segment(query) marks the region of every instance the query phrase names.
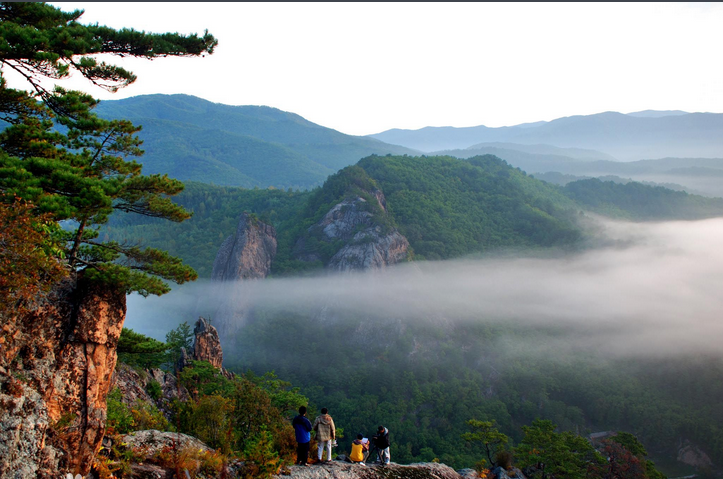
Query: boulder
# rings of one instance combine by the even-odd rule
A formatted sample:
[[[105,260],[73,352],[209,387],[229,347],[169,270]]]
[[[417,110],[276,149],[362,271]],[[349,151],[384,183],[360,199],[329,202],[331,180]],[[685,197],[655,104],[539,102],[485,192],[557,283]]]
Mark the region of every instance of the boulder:
[[[168,450],[173,449],[180,451],[185,449],[203,452],[213,452],[213,450],[196,438],[185,434],[173,432],[164,432],[156,430],[144,430],[136,431],[123,437],[123,442],[126,448],[131,449],[139,462],[157,457],[164,449]]]

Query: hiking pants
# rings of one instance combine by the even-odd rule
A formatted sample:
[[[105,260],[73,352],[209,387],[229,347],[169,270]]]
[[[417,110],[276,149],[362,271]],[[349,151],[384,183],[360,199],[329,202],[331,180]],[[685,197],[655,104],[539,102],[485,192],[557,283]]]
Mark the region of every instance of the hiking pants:
[[[308,456],[309,452],[310,442],[304,443],[298,443],[297,450],[297,455],[296,464],[306,464],[308,461]]]
[[[329,441],[319,441],[318,444],[318,460],[321,461],[322,459],[324,448],[326,448],[327,452],[327,460],[331,461],[332,445],[332,440],[327,440]]]

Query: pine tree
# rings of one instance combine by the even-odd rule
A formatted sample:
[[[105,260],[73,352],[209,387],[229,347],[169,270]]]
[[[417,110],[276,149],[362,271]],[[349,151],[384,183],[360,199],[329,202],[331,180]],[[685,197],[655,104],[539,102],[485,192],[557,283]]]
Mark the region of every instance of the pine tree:
[[[65,12],[44,3],[0,3],[0,64],[21,74],[30,84],[30,91],[9,88],[0,69],[0,119],[8,125],[0,134],[0,199],[5,203],[21,199],[33,205],[35,213],[49,215],[53,221],[64,226],[63,259],[71,270],[130,292],[161,295],[170,290],[164,279],[181,283],[197,278],[195,271],[180,260],[156,249],[98,240],[98,229],[115,210],[178,221],[188,219],[191,214],[168,198],[182,191],[184,184],[165,175],[142,176],[140,164],[130,158],[142,155],[141,142],[136,135],[141,128],[125,120],[103,120],[92,111],[99,102],[89,95],[57,86],[48,91],[40,81],[43,77],[58,81],[76,71],[94,84],[113,91],[132,83],[136,78],[132,73],[118,66],[98,61],[94,55],[105,54],[151,58],[167,56],[197,56],[212,53],[217,43],[212,35],[151,34],[130,29],[117,30],[97,25],[81,25],[78,20],[84,11]]]

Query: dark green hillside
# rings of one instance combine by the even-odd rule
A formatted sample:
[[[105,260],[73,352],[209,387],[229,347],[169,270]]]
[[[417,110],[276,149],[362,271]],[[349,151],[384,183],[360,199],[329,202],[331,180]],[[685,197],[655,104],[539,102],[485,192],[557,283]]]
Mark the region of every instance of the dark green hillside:
[[[491,154],[464,161],[451,157],[367,157],[357,164],[374,178],[386,196],[388,210],[414,249],[416,255],[429,259],[445,259],[498,247],[519,246],[548,246],[570,244],[579,238],[579,232],[572,219],[577,211],[574,204],[566,198],[554,187],[528,176]]]
[[[385,194],[388,214],[374,210],[375,221],[384,227],[396,227],[409,241],[416,259],[445,259],[507,247],[548,247],[574,244],[582,233],[574,221],[582,208],[616,218],[640,220],[693,219],[723,215],[723,199],[711,199],[632,182],[625,185],[595,180],[575,181],[563,188],[535,179],[491,154],[464,160],[445,157],[371,156],[330,176],[323,185],[310,192],[270,189],[248,189],[216,186],[193,182],[176,198],[179,203],[195,213],[191,219],[182,223],[164,223],[153,219],[114,215],[103,232],[113,239],[142,238],[146,244],[164,249],[182,258],[197,270],[201,277],[208,277],[217,251],[224,239],[234,231],[239,215],[245,211],[254,213],[277,228],[278,248],[272,271],[277,276],[323,266],[295,260],[291,250],[302,235],[323,258],[330,258],[342,245],[315,243],[308,230],[335,205],[350,196],[364,195],[377,188]],[[367,201],[372,209],[377,201]]]
[[[121,241],[141,239],[145,244],[162,246],[166,250],[182,258],[197,271],[200,277],[210,277],[214,259],[221,244],[236,229],[240,214],[245,211],[256,213],[262,220],[274,225],[280,233],[291,230],[298,220],[310,193],[306,192],[296,192],[273,189],[245,189],[233,187],[225,187],[189,182],[183,192],[174,198],[177,202],[193,212],[193,217],[182,223],[169,223],[147,218],[137,218],[130,215],[114,215],[107,226],[102,229],[101,236]]]
[[[635,182],[629,182],[624,184],[592,178],[570,182],[562,188],[563,193],[587,209],[604,215],[626,219],[643,220],[699,219],[719,216],[723,216],[723,198],[710,198],[689,194],[683,191],[674,191],[670,189],[658,186],[650,186]]]
[[[312,187],[321,184],[328,175],[371,154],[412,153],[408,148],[386,144],[376,139],[349,135],[312,123],[295,114],[264,106],[233,106],[214,103],[188,95],[169,95],[156,94],[102,102],[96,109],[99,115],[106,118],[125,118],[145,127],[139,136],[145,141],[146,154],[143,158],[144,164],[151,165],[178,178],[238,186]]]
[[[530,177],[493,156],[478,157],[467,161],[449,157],[414,157],[372,156],[329,177],[323,186],[307,193],[262,189],[224,188],[190,182],[186,190],[177,196],[177,201],[194,212],[194,217],[184,223],[166,225],[151,219],[141,219],[131,225],[129,217],[114,218],[106,231],[113,239],[142,238],[149,244],[161,246],[189,262],[203,278],[210,276],[213,260],[222,241],[233,232],[239,215],[245,210],[254,213],[276,226],[279,243],[277,257],[271,270],[276,274],[285,274],[316,266],[293,260],[291,252],[296,240],[335,205],[351,194],[358,195],[379,187],[386,196],[389,215],[376,214],[376,220],[385,227],[397,226],[408,239],[419,259],[449,258],[506,246],[553,246],[573,243],[580,234],[572,219],[577,210],[574,203],[560,193],[556,187]]]

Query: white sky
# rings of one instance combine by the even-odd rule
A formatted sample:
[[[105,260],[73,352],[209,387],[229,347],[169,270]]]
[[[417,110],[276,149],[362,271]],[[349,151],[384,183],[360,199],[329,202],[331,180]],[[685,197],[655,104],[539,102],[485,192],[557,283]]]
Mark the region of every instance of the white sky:
[[[315,123],[350,134],[366,135],[392,128],[416,129],[426,126],[502,126],[612,110],[626,113],[645,109],[723,112],[723,64],[720,60],[720,47],[723,43],[723,3],[346,3],[50,2],[63,10],[86,9],[81,21],[155,32],[201,33],[207,29],[220,40],[214,56],[189,59],[123,60],[140,79],[114,96],[86,83],[73,84],[103,99],[117,99],[149,93],[184,93],[231,105],[267,105],[298,114]]]

